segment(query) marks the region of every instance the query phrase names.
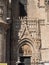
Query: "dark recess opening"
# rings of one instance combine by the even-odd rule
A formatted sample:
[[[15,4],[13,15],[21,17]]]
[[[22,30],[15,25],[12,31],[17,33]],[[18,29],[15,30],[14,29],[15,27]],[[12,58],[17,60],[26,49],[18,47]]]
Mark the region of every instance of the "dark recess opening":
[[[20,17],[24,17],[27,16],[26,9],[25,11],[25,6],[20,2],[19,1],[19,5],[20,13]]]
[[[20,63],[17,65],[26,65],[24,63]]]

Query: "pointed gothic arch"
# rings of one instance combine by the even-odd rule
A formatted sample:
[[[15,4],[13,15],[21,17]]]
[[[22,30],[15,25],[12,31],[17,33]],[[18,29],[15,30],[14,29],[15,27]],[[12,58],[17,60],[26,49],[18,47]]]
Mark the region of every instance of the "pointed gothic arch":
[[[17,46],[17,55],[19,56],[20,53],[21,53],[21,51],[22,51],[22,54],[24,53],[25,50],[29,52],[30,51],[30,53],[28,53],[31,56],[35,52],[35,49],[34,49],[34,42],[32,42],[31,40],[26,38],[21,40],[21,41],[20,40],[18,46]],[[27,47],[27,49],[25,47]],[[22,50],[20,51],[20,49]],[[27,49],[29,49],[28,51]],[[27,56],[27,54],[25,54]],[[19,53],[20,52],[20,53]],[[26,53],[27,53],[27,52]]]

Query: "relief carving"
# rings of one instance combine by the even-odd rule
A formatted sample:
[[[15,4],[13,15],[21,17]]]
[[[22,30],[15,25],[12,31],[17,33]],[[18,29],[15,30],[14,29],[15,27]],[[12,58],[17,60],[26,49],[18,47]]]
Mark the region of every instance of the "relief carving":
[[[37,41],[35,45],[37,50],[39,50],[41,46],[40,41]]]
[[[38,7],[40,8],[44,8],[45,6],[45,1],[43,0],[38,0]]]
[[[28,45],[24,45],[19,49],[19,53],[25,55],[31,55],[32,53],[31,49]]]

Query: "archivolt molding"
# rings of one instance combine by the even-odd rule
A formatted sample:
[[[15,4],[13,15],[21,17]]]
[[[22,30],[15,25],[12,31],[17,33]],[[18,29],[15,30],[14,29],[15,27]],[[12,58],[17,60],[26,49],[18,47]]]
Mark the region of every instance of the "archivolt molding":
[[[22,39],[22,40],[18,42],[17,51],[18,54],[19,52],[19,48],[24,45],[29,45],[32,51],[33,54],[33,50],[35,52],[34,44],[35,43],[30,40],[31,39],[24,38],[26,39]],[[24,43],[27,42],[29,43]]]
[[[16,57],[19,57],[19,49],[24,45],[28,45],[31,49],[32,53],[31,57],[32,55],[32,58],[34,53],[34,57],[37,57],[35,58],[39,60],[40,56],[40,54],[36,48],[36,43],[34,41],[36,40],[33,40],[33,41],[27,38],[25,38],[20,41],[19,42],[17,48],[17,54],[18,56]],[[29,43],[24,43],[27,42]],[[28,55],[24,55],[27,56],[28,56]],[[30,56],[31,55],[29,55],[29,56]]]
[[[31,48],[32,46],[32,48],[34,51],[39,50],[40,45],[40,41],[39,41],[35,39],[29,40],[31,39],[25,38],[23,39],[18,42],[18,47],[17,45],[18,48],[17,49],[21,46],[25,44],[24,42],[29,42],[27,43]]]
[[[21,40],[17,43],[19,43],[18,46],[22,44],[23,42],[27,42],[32,46],[33,46],[32,42],[33,44],[32,40],[28,39],[29,38],[25,38]]]

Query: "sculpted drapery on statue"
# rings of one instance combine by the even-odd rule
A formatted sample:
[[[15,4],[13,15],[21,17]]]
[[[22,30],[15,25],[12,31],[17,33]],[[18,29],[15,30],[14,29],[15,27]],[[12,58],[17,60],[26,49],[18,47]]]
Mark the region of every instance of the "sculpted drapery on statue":
[[[19,54],[23,56],[24,55],[32,55],[32,52],[30,47],[26,44],[26,45],[21,46],[19,50]]]

